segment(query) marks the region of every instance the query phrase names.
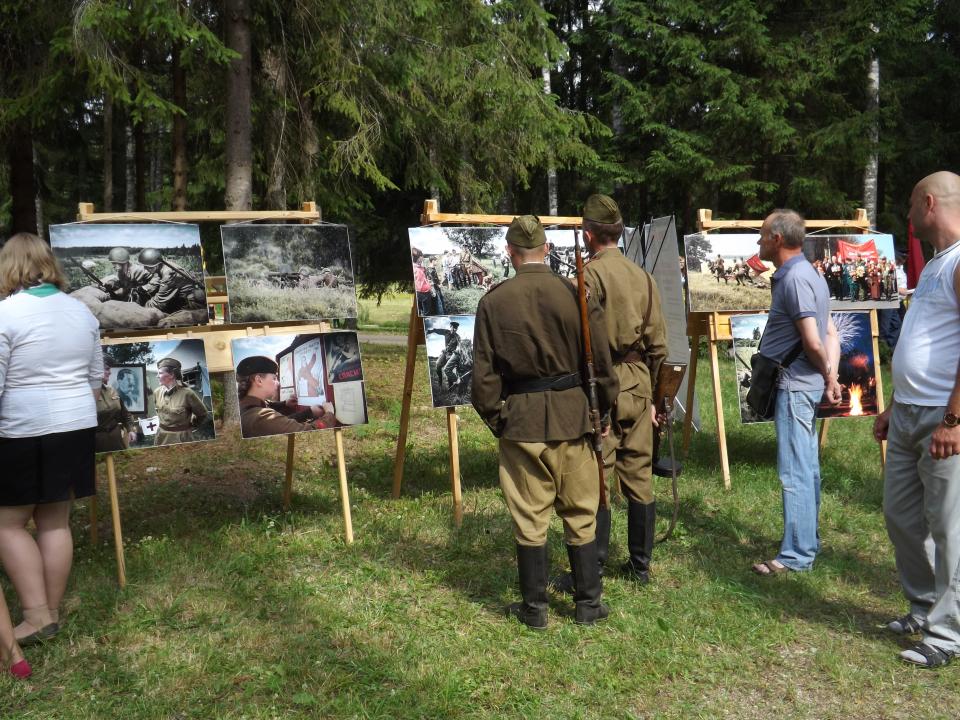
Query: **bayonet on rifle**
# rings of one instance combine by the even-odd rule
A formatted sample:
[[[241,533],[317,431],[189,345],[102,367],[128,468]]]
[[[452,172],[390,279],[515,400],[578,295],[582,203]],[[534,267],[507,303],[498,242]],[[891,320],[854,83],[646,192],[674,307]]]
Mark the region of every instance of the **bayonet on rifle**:
[[[578,229],[574,226],[574,241],[578,296],[581,319],[581,328],[584,350],[584,365],[586,373],[590,420],[593,428],[593,448],[597,458],[600,496],[600,507],[607,507],[606,481],[604,471],[602,440],[602,433],[597,386],[597,380],[594,368],[586,290],[583,258],[580,246]]]
[[[79,269],[98,286],[105,292],[110,292],[100,279],[81,263],[77,261],[74,257],[70,256],[69,259],[73,265]]]

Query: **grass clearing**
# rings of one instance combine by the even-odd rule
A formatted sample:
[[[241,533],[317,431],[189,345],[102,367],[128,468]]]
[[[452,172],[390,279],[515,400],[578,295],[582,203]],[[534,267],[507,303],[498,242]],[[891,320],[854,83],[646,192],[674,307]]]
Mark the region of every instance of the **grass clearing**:
[[[233,430],[214,443],[131,453],[118,460],[129,586],[117,591],[104,482],[101,491],[100,544],[88,541],[86,502],[75,509],[76,564],[66,601],[64,630],[55,642],[26,650],[36,674],[27,683],[0,678],[0,718],[86,719],[273,718],[955,718],[960,704],[959,665],[932,672],[907,667],[896,658],[902,643],[883,632],[882,624],[904,610],[881,514],[879,456],[867,421],[834,420],[823,455],[822,553],[812,573],[765,579],[751,575],[749,565],[774,554],[780,533],[780,499],[772,427],[739,425],[730,362],[722,364],[733,491],[723,491],[712,419],[704,409],[705,431],[694,438],[681,480],[681,520],[674,538],[656,548],[653,583],[644,589],[613,575],[604,584],[612,618],[594,629],[575,626],[569,599],[553,597],[548,631],[532,632],[501,615],[501,606],[517,597],[512,532],[497,484],[495,442],[471,409],[462,408],[461,447],[465,516],[461,529],[452,526],[443,410],[431,410],[423,349],[418,360],[403,496],[390,499],[391,471],[400,408],[404,347],[363,345],[371,424],[344,431],[356,536],[354,546],[343,545],[332,434],[320,432],[299,436],[293,510],[279,510],[286,441],[280,438],[240,441]],[[625,512],[618,502],[613,515],[612,567],[625,559]],[[553,568],[567,564],[558,521],[550,538]],[[660,479],[661,533],[666,528],[668,485]],[[697,391],[706,406],[710,395],[709,373],[702,371]],[[18,615],[14,593],[4,579],[7,598]]]

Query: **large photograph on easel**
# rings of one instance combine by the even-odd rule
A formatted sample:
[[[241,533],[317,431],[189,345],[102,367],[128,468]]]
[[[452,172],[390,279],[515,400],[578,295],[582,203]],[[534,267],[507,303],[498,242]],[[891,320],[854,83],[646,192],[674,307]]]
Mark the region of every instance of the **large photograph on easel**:
[[[367,419],[364,379],[357,333],[352,331],[336,331],[331,333],[289,334],[237,338],[231,341],[234,364],[237,375],[241,433],[243,439],[365,424]]]
[[[832,317],[837,330],[841,353],[838,371],[842,394],[840,403],[835,406],[823,401],[818,407],[817,418],[843,418],[873,416],[879,413],[876,386],[876,368],[869,312],[833,312]],[[738,315],[731,317],[731,332],[734,344],[734,358],[741,422],[747,424],[766,421],[757,417],[746,401],[751,373],[750,358],[758,349],[768,315],[764,314]]]
[[[690,311],[695,312],[736,312],[768,309],[771,301],[770,279],[775,269],[772,263],[759,259],[758,234],[698,233],[684,237],[686,274],[688,284]],[[895,309],[899,304],[896,282],[896,272],[893,236],[888,234],[861,234],[839,235],[810,234],[805,238],[803,250],[805,256],[826,281],[830,292],[832,310]]]
[[[515,275],[506,251],[506,227],[426,227],[409,229],[411,263],[418,314],[422,317],[475,314],[480,298],[499,282]],[[558,274],[570,278],[574,273],[573,230],[547,230],[546,234],[551,250],[545,261]]]
[[[103,345],[104,373],[100,399],[98,404],[97,452],[109,452],[203,441],[215,439],[210,381],[203,340],[187,339],[132,342]]]
[[[357,303],[348,231],[344,225],[276,225],[239,224],[221,226],[225,274],[232,322],[272,322],[357,317]]]
[[[208,322],[199,229],[197,225],[172,223],[144,224],[71,224],[50,226],[51,246],[65,273],[70,294],[83,302],[99,320],[101,329],[105,331],[202,325]]]

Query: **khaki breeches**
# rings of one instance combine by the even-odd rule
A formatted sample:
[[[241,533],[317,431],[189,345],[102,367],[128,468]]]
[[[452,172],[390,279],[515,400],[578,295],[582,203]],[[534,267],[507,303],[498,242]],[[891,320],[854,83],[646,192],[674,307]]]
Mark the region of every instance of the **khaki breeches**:
[[[603,451],[605,470],[609,479],[614,470],[621,489],[627,499],[637,503],[648,504],[654,501],[652,478],[653,428],[650,416],[650,399],[622,392],[618,397],[610,433],[603,441]]]
[[[570,441],[542,442],[519,442],[501,439],[499,445],[499,478],[504,497],[512,518],[516,543],[528,546],[540,546],[546,543],[552,506],[563,521],[565,542],[575,547],[594,540],[596,523],[595,518],[599,503],[599,489],[597,464],[587,438]]]

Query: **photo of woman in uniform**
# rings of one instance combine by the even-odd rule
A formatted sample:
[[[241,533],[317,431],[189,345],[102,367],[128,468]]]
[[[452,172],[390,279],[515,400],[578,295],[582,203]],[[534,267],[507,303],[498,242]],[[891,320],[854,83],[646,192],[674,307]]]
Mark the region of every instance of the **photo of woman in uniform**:
[[[159,385],[154,392],[154,397],[159,424],[154,440],[156,446],[195,441],[194,430],[206,421],[209,414],[200,396],[182,382],[181,363],[174,358],[168,357],[157,362],[157,378]]]

